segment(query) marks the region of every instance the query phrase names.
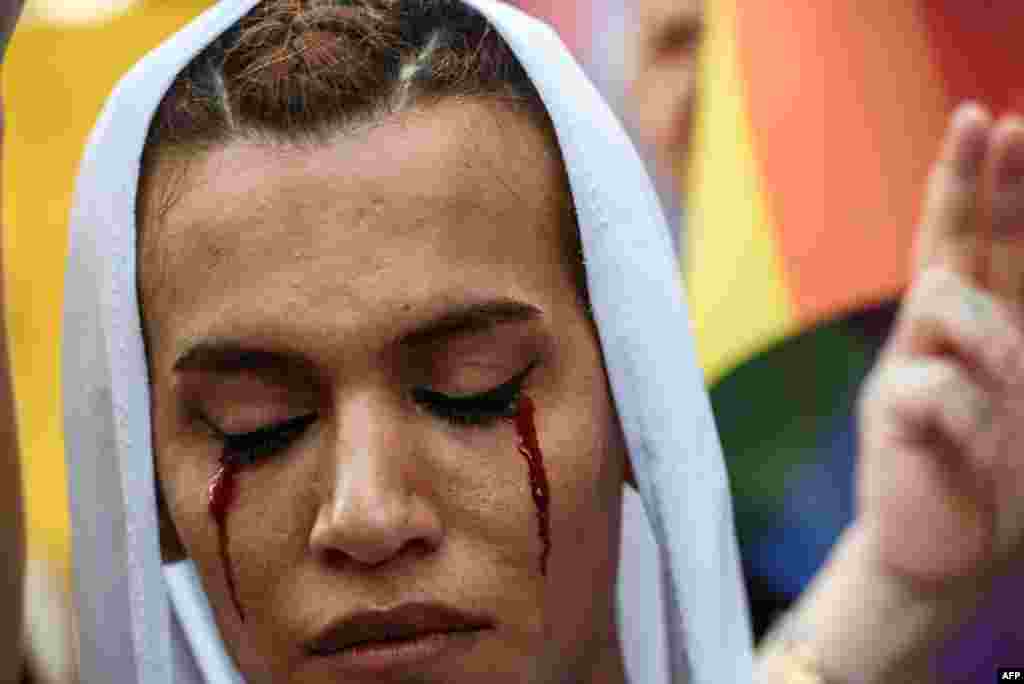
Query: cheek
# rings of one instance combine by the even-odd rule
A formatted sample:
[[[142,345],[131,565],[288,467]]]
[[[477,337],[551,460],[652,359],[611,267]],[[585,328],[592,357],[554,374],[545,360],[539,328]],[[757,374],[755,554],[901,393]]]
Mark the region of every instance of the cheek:
[[[432,432],[424,442],[423,476],[432,478],[433,497],[446,523],[447,535],[456,548],[464,544],[471,548],[456,553],[467,557],[488,558],[502,568],[533,577],[538,572],[540,555],[537,541],[535,510],[529,486],[528,467],[518,448],[520,442],[514,421],[504,419],[493,426],[481,429],[441,428]]]
[[[619,521],[627,458],[618,419],[611,396],[596,330],[592,321],[580,315],[577,307],[567,308],[565,320],[573,322],[566,326],[566,353],[559,355],[559,383],[550,391],[549,410],[538,410],[538,429],[551,480],[552,551],[552,572],[566,571],[566,590],[570,593],[582,589],[579,578],[584,571],[598,584],[614,577],[619,537]]]
[[[593,597],[608,595],[617,568],[622,494],[627,457],[596,338],[589,334],[576,344],[572,388],[559,414],[551,417],[551,436],[541,436],[549,458],[553,483],[552,518],[554,551],[552,561],[552,583],[561,586],[558,595],[576,603],[572,610],[564,609],[566,615],[594,615],[607,607]]]
[[[573,408],[549,418],[559,423],[557,431],[542,439],[550,466],[552,485],[552,549],[544,611],[549,617],[552,637],[564,653],[574,653],[581,658],[600,649],[614,629],[615,592],[614,587],[618,566],[625,453],[616,417],[601,377],[601,382],[587,383],[591,395],[577,399]]]
[[[605,554],[596,547],[605,547],[615,539],[614,521],[617,514],[624,480],[625,451],[618,428],[617,419],[604,392],[598,391],[591,401],[584,402],[562,418],[561,434],[553,435],[548,448],[551,476],[553,480],[552,509],[561,534],[574,549],[594,549],[600,556]]]
[[[207,491],[210,477],[214,471],[215,462],[206,463],[201,461],[195,448],[175,437],[158,408],[154,407],[155,428],[153,434],[156,474],[169,517],[187,555],[192,558],[201,557],[208,545],[204,540],[213,528],[208,511],[208,500]]]
[[[239,594],[244,605],[253,607],[254,613],[277,612],[294,600],[294,592],[287,589],[295,583],[295,574],[308,556],[310,539],[320,499],[314,483],[319,481],[312,459],[289,459],[291,453],[279,458],[272,458],[262,464],[241,468],[237,480],[235,502],[225,524],[230,535],[229,554],[237,573]]]
[[[275,460],[234,472],[233,492],[229,492],[220,521],[211,508],[211,487],[218,479],[220,447],[208,437],[192,433],[191,429],[167,427],[174,424],[154,406],[155,425],[156,467],[169,514],[186,554],[196,565],[214,608],[223,615],[236,613],[235,597],[245,609],[246,620],[259,617],[276,594],[275,589],[288,579],[289,570],[301,560],[312,526],[315,498],[308,490],[316,478],[294,466],[284,467]]]

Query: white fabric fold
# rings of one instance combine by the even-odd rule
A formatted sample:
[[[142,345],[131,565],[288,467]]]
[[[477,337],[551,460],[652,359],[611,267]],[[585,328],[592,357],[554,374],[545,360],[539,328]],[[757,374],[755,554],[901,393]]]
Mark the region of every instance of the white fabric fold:
[[[556,34],[547,25],[495,0],[464,0],[487,17],[512,48],[534,82],[555,124],[579,219],[590,293],[609,379],[638,483],[639,497],[628,489],[624,504],[622,559],[619,576],[619,624],[629,680],[634,684],[745,684],[752,680],[752,647],[724,462],[695,353],[681,280],[664,218],[652,184],[627,134]],[[115,89],[91,137],[81,167],[72,215],[64,319],[63,374],[66,449],[72,514],[75,592],[80,618],[82,683],[87,684],[240,684],[242,680],[223,647],[207,601],[190,562],[162,568],[159,549],[149,411],[149,393],[136,290],[136,195],[142,150],[155,109],[181,68],[255,5],[257,0],[224,0],[141,61]]]

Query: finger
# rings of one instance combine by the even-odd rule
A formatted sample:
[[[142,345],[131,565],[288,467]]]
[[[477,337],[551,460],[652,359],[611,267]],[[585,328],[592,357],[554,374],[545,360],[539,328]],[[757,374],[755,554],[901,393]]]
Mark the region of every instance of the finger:
[[[964,277],[942,268],[933,268],[925,272],[915,283],[905,298],[891,339],[886,351],[886,355],[942,355],[951,353],[962,359],[971,371],[980,373],[984,380],[1002,388],[1018,388],[1024,386],[1024,337],[1007,305],[988,292],[968,283]]]
[[[1004,404],[1005,421],[1007,429],[1001,438],[1001,443],[996,445],[996,461],[992,464],[991,477],[993,484],[993,498],[997,505],[996,529],[994,542],[997,553],[1004,557],[1017,549],[1020,554],[1024,553],[1024,495],[1024,460],[1021,456],[1021,444],[1024,440],[1024,396],[1017,394]],[[1024,561],[1024,554],[1017,560]]]
[[[894,456],[885,463],[864,464],[868,468],[884,469],[885,476],[870,480],[881,491],[866,492],[870,510],[882,520],[882,547],[886,561],[903,573],[924,581],[963,576],[990,554],[995,523],[986,468],[978,464],[991,460],[987,453],[998,440],[991,440],[993,405],[985,390],[954,363],[933,358],[883,365],[863,394],[864,438],[871,445],[866,453]]]
[[[1002,297],[1018,315],[1024,310],[1024,119],[1014,115],[997,124],[992,134],[991,151],[992,198],[991,202],[992,244],[989,270],[986,279],[986,284],[993,292]]]
[[[915,442],[930,433],[940,435],[964,453],[972,452],[984,441],[978,438],[991,428],[993,413],[992,401],[983,386],[953,362],[932,357],[922,357],[917,359],[887,364],[880,369],[864,396],[864,413],[871,412],[875,415],[885,415],[888,428]]]
[[[888,469],[877,501],[869,514],[879,520],[879,540],[883,562],[898,575],[910,578],[923,587],[941,587],[950,580],[972,576],[987,563],[993,552],[995,521],[988,494],[965,494],[965,476],[949,466],[948,458],[936,458],[936,447],[925,444],[908,443],[900,447],[899,456]]]
[[[932,266],[942,266],[971,277],[977,276],[984,268],[984,237],[978,215],[978,199],[981,171],[988,151],[991,116],[976,103],[967,103],[957,108],[943,143],[938,161],[933,165],[927,184],[921,223],[917,236],[916,269],[920,271]]]

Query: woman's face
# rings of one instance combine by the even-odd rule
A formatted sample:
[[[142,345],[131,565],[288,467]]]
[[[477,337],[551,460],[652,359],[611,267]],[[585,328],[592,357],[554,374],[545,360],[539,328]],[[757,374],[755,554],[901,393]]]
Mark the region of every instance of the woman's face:
[[[488,103],[448,100],[313,148],[237,142],[180,165],[158,164],[151,187],[174,188],[174,200],[161,214],[156,197],[146,205],[141,286],[151,372],[157,471],[170,516],[187,554],[195,561],[227,644],[252,682],[479,682],[623,682],[613,611],[625,454],[594,330],[581,305],[564,244],[570,221],[559,159],[551,141],[529,117]],[[526,373],[520,391],[536,405],[535,424],[550,490],[550,559],[543,575],[539,518],[516,423],[515,379]],[[221,538],[208,504],[208,488],[221,456],[252,456],[238,471]],[[387,649],[380,640],[412,632],[470,629]],[[450,401],[478,395],[505,386],[489,400]],[[345,648],[361,638],[375,640],[369,646]],[[446,617],[437,605],[465,615]],[[222,438],[264,430],[251,438]]]

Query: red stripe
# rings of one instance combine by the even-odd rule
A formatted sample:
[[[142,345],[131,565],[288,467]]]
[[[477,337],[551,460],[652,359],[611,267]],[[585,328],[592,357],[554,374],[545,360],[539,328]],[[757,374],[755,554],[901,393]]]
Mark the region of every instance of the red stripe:
[[[999,114],[1009,110],[1024,111],[1024,4],[1019,0],[921,0],[934,58],[940,70],[949,94],[953,100],[976,99],[984,102]]]
[[[746,87],[755,153],[770,214],[774,219],[779,252],[797,320],[805,324],[898,292],[907,280],[910,247],[925,175],[941,136],[947,103],[929,58],[927,43],[914,8],[898,3],[866,3],[856,0],[778,5],[757,0],[737,0],[737,31],[740,65]]]

